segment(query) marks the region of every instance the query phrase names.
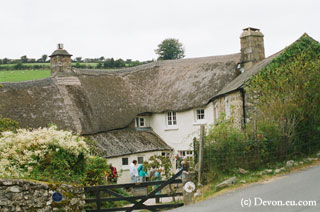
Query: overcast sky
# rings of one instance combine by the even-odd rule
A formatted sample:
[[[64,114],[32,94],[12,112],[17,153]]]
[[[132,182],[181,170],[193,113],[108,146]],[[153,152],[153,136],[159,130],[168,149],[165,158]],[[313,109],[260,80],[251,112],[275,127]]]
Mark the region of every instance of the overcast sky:
[[[306,32],[316,40],[320,41],[320,0],[314,0],[210,0],[59,0],[1,0],[0,17],[1,22],[0,35],[0,58],[20,58],[23,54],[31,58],[39,58],[44,54],[50,55],[56,48],[56,43],[63,43],[67,51],[76,57],[91,58],[102,56],[127,59],[148,60],[158,57],[153,51],[161,41],[167,38],[177,38],[184,44],[186,57],[197,57],[236,53],[240,51],[240,44],[239,37],[243,29],[249,26],[261,29],[264,34],[266,55],[270,55],[282,49],[297,39]]]

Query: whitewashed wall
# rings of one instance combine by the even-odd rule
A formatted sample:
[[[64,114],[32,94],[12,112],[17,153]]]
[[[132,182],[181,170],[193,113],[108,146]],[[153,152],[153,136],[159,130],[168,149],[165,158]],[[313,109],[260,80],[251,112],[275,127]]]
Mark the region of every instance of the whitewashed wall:
[[[149,158],[154,155],[161,155],[162,151],[157,151],[153,152],[149,152],[136,154],[123,156],[119,157],[112,158],[108,158],[108,163],[112,163],[113,166],[117,168],[118,174],[120,174],[121,172],[121,175],[118,179],[118,184],[127,183],[131,183],[129,167],[133,160],[138,160],[138,157],[144,157],[144,161],[148,161]],[[122,164],[122,158],[128,158],[128,165],[124,166]],[[141,164],[137,164],[137,168],[139,165]],[[122,170],[122,174],[121,171],[121,169]]]
[[[195,117],[197,107],[196,109],[192,109],[185,111],[176,113],[177,121],[176,128],[168,127],[167,124],[167,113],[153,114],[150,118],[150,126],[153,128],[154,132],[158,134],[164,141],[176,151],[183,151],[192,150],[193,137],[199,137],[200,128],[200,124],[204,124],[202,123],[196,122],[196,115]],[[213,103],[209,103],[209,104],[202,108],[205,110],[205,123],[208,125],[213,124],[214,112]]]

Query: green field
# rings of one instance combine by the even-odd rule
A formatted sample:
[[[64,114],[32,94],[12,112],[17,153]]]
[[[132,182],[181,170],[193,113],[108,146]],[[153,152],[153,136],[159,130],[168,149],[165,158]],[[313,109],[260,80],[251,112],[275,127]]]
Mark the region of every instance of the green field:
[[[0,71],[0,82],[15,82],[26,81],[30,80],[41,79],[50,77],[50,70],[48,69],[45,69],[41,70],[25,70],[7,71]]]

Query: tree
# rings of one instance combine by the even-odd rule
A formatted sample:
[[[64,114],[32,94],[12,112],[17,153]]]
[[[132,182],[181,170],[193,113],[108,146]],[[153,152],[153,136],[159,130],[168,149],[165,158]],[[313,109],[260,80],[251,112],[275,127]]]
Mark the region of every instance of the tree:
[[[42,58],[42,62],[46,62],[47,58],[47,55],[45,53],[43,56],[42,54],[41,60]]]
[[[103,62],[105,59],[102,55],[99,59],[99,61]]]
[[[166,39],[161,42],[158,46],[158,49],[155,50],[156,54],[158,54],[159,55],[158,60],[166,60],[179,59],[184,57],[184,48],[182,44],[183,43],[180,43],[178,39],[169,38],[171,39]]]
[[[76,57],[76,61],[78,62],[82,62],[82,57]]]
[[[23,63],[27,63],[28,61],[28,59],[26,55],[22,56],[21,57],[21,62]]]
[[[3,64],[8,64],[9,60],[8,58],[4,58],[2,61]]]

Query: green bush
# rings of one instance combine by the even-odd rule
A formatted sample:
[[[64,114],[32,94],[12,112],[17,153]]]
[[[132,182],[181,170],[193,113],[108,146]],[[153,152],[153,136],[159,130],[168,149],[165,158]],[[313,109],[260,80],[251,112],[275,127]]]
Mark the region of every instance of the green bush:
[[[87,165],[85,169],[85,175],[84,182],[83,180],[84,185],[97,185],[104,184],[106,179],[105,176],[106,176],[105,173],[106,172],[110,171],[106,160],[104,158],[98,157],[89,157],[87,161]]]
[[[0,133],[6,131],[10,131],[17,132],[15,131],[19,128],[19,124],[15,121],[12,120],[8,118],[0,118]]]
[[[53,182],[68,182],[81,183],[85,185],[92,184],[104,184],[104,171],[108,170],[107,160],[91,154],[85,138],[80,136],[74,135],[71,132],[59,130],[54,126],[47,128],[41,128],[32,130],[18,129],[16,133],[9,131],[2,132],[0,139],[0,177],[9,178],[25,178]]]
[[[262,122],[258,124],[257,137],[255,140],[253,127],[249,125],[247,126],[246,130],[237,129],[230,120],[226,120],[224,115],[222,114],[218,124],[209,128],[206,137],[205,135],[204,150],[204,173],[206,173],[206,178],[212,177],[216,172],[227,173],[233,172],[233,170],[239,168],[239,167],[253,170],[277,161],[281,159],[282,154],[281,142],[279,142],[280,135],[279,128],[274,124]],[[198,154],[197,150],[198,144],[196,140],[196,160]]]

